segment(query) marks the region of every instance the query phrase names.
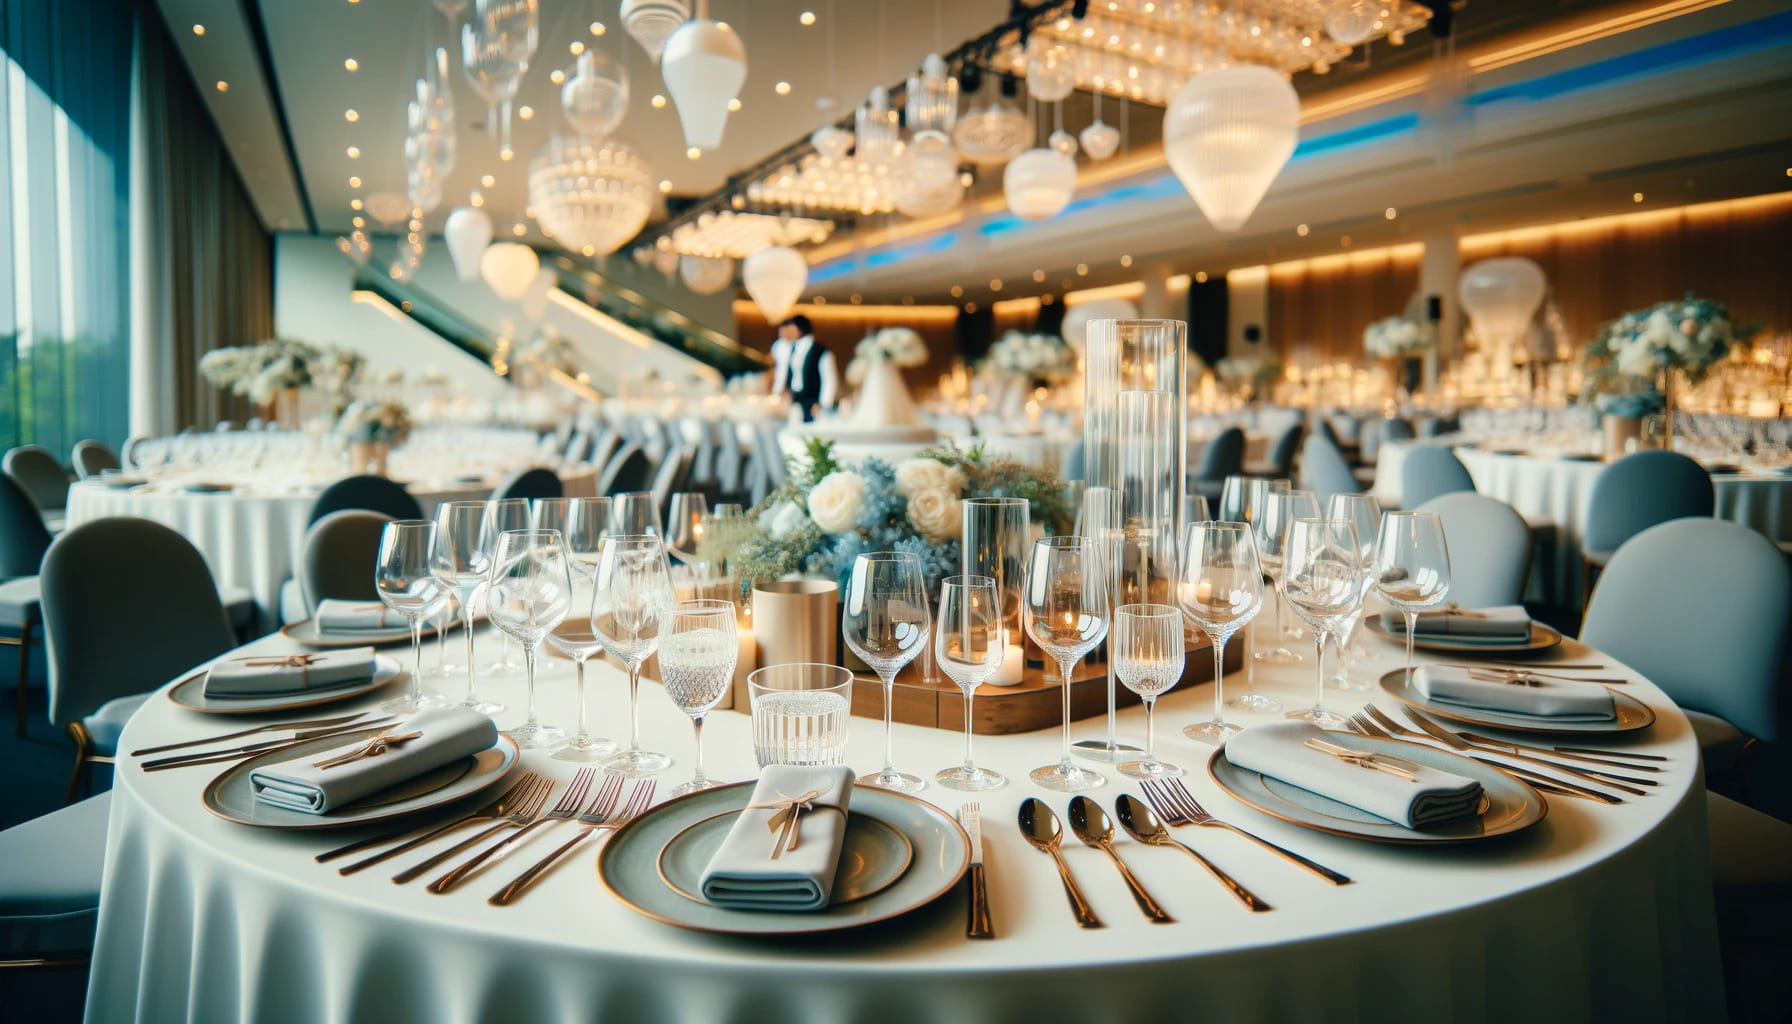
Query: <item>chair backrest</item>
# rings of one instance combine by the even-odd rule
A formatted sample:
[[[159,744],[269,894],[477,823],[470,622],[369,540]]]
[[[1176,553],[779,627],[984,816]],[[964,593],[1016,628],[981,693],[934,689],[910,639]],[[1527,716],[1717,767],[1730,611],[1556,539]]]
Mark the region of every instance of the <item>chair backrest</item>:
[[[45,553],[50,545],[51,538],[40,512],[25,492],[10,476],[0,475],[0,580],[38,575]]]
[[[127,438],[121,451],[122,459],[125,466],[132,468],[142,468],[137,461],[138,450],[149,438],[139,435]]]
[[[1358,430],[1358,457],[1361,463],[1375,466],[1382,440],[1382,421],[1378,418],[1363,418]]]
[[[1645,451],[1627,455],[1597,474],[1589,500],[1586,525],[1582,534],[1582,549],[1588,552],[1611,552],[1648,527],[1682,517],[1712,517],[1715,507],[1715,491],[1708,472],[1693,459],[1672,451]]]
[[[1396,417],[1391,417],[1382,421],[1382,441],[1390,441],[1411,440],[1415,438],[1414,428],[1410,422],[1402,418]]]
[[[380,512],[394,519],[417,519],[423,517],[419,503],[404,487],[385,477],[374,475],[356,475],[339,480],[325,488],[313,503],[307,523],[312,525],[330,513],[348,509],[356,509]]]
[[[376,511],[347,509],[331,513],[313,523],[307,531],[303,542],[298,579],[308,615],[314,615],[319,602],[326,599],[379,601],[374,569],[379,556],[380,537],[386,524],[393,521],[392,517]]]
[[[1401,465],[1401,505],[1406,508],[1415,508],[1441,495],[1455,492],[1476,490],[1472,476],[1450,448],[1440,445],[1413,445],[1407,451]]]
[[[1068,448],[1063,459],[1061,477],[1066,481],[1083,481],[1086,476],[1086,440],[1078,436]]]
[[[103,442],[93,439],[85,439],[76,443],[72,452],[72,462],[78,477],[84,479],[97,476],[104,471],[120,469],[119,457]]]
[[[1345,493],[1357,493],[1361,490],[1349,465],[1338,446],[1328,435],[1328,431],[1315,431],[1307,436],[1302,448],[1301,478],[1304,488],[1315,492],[1322,510],[1327,509],[1332,494]]]
[[[515,498],[535,499],[564,497],[564,486],[560,478],[551,470],[539,466],[515,472],[504,478],[489,496],[492,501]]]
[[[598,486],[598,494],[603,495],[648,490],[652,482],[654,463],[638,443],[630,441],[621,447],[601,475]]]
[[[736,425],[731,421],[721,421],[716,428],[717,447],[715,473],[718,489],[723,495],[738,496],[742,490],[746,460]]]
[[[717,486],[716,465],[718,445],[709,424],[699,420],[688,420],[685,425],[687,438],[695,437],[686,443],[694,446],[693,458],[689,467],[689,482],[691,489],[704,491],[713,494]]]
[[[569,438],[564,441],[562,455],[563,460],[567,462],[574,462],[583,461],[587,456],[592,437],[585,429],[581,428],[572,431]]]
[[[1301,438],[1302,426],[1298,421],[1286,429],[1276,440],[1270,451],[1268,461],[1273,471],[1272,475],[1279,477],[1286,477],[1290,475],[1294,458]]]
[[[35,445],[26,445],[11,449],[0,463],[0,469],[18,485],[42,512],[60,512],[66,508],[69,483],[68,475],[55,456],[48,449]]]
[[[207,563],[194,546],[172,528],[144,518],[111,517],[84,522],[61,535],[45,555],[41,576],[42,608],[50,653],[49,718],[57,727],[81,719],[111,699],[147,691],[235,647],[235,640]]]
[[[614,428],[606,428],[594,440],[587,460],[600,474],[622,444],[622,433]]]
[[[1711,518],[1683,518],[1644,529],[1618,548],[1601,575],[1586,610],[1579,639],[1644,674],[1678,704],[1723,718],[1746,734],[1768,743],[1779,737],[1785,709],[1782,684],[1788,615],[1792,613],[1792,572],[1776,546],[1762,535],[1739,524]]]
[[[686,445],[671,450],[656,471],[651,488],[658,508],[668,511],[672,494],[688,489],[688,482],[694,451],[692,446]]]
[[[1338,433],[1334,428],[1329,418],[1325,416],[1315,416],[1314,421],[1315,430],[1324,435],[1333,445],[1341,448],[1342,442]]]
[[[1418,511],[1438,513],[1443,526],[1452,564],[1449,599],[1465,608],[1481,608],[1521,603],[1527,581],[1531,552],[1530,529],[1521,515],[1506,503],[1468,491],[1458,491],[1437,496],[1416,507]]]
[[[1246,446],[1246,437],[1242,429],[1234,426],[1226,428],[1208,442],[1196,473],[1196,479],[1204,481],[1222,480],[1227,476],[1243,473],[1243,463]]]

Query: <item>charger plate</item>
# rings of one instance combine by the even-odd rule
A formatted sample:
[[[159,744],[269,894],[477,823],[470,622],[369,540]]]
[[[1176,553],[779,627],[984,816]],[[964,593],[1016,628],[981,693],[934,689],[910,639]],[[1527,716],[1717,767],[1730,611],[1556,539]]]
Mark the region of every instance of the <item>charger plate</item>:
[[[393,627],[367,630],[324,630],[311,618],[283,625],[280,630],[281,635],[309,647],[320,648],[336,648],[370,646],[383,646],[410,642],[412,637],[409,625],[402,622]],[[438,626],[426,624],[421,634],[424,639],[433,639],[440,630]],[[458,617],[448,628],[452,629],[458,627]]]
[[[360,696],[378,688],[400,675],[403,670],[398,660],[386,655],[376,655],[374,675],[368,680],[286,694],[236,698],[207,697],[204,692],[206,673],[193,674],[167,690],[169,701],[186,709],[209,714],[251,714],[270,713],[327,704]]]
[[[1560,645],[1563,641],[1563,634],[1546,624],[1532,620],[1530,637],[1524,642],[1456,640],[1445,640],[1418,634],[1414,638],[1414,648],[1442,651],[1471,656],[1478,653],[1518,653],[1541,651]],[[1364,626],[1371,632],[1393,643],[1404,645],[1406,638],[1404,632],[1395,633],[1383,626],[1378,615],[1364,619]]]
[[[1423,695],[1411,687],[1402,668],[1384,674],[1378,681],[1380,689],[1390,697],[1439,718],[1505,730],[1546,734],[1606,734],[1628,732],[1646,728],[1655,721],[1655,714],[1649,706],[1620,690],[1607,687],[1613,698],[1616,720],[1611,722],[1557,722],[1538,716],[1505,714],[1490,710],[1457,706],[1440,707],[1427,701]]]
[[[830,905],[848,903],[876,894],[898,881],[913,861],[913,845],[903,833],[875,817],[850,810],[838,868],[830,896]],[[733,809],[710,816],[687,827],[668,842],[658,858],[658,872],[664,883],[691,901],[711,905],[700,893],[702,875],[741,812]]]

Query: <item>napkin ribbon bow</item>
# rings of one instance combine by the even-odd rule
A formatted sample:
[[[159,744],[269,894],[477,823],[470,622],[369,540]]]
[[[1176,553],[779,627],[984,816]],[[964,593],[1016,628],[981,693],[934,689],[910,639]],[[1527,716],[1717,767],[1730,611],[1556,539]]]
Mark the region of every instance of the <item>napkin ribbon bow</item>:
[[[308,688],[308,667],[322,656],[315,653],[294,653],[285,656],[244,659],[241,664],[250,667],[271,667],[275,666],[300,669],[301,674],[301,688]]]
[[[768,859],[777,859],[781,853],[796,850],[799,844],[801,814],[816,809],[835,810],[845,815],[845,809],[837,805],[817,802],[821,794],[819,790],[811,789],[798,796],[782,797],[777,801],[747,804],[748,809],[775,809],[775,813],[768,819],[768,831],[774,833],[776,837]]]
[[[1486,613],[1462,608],[1457,602],[1449,602],[1440,606],[1438,611],[1447,616],[1453,616],[1477,619],[1487,619]]]

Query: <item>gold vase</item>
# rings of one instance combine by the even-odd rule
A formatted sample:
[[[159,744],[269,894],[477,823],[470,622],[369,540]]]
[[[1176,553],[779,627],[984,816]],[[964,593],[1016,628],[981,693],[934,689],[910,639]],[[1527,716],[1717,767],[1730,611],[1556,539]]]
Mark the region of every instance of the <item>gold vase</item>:
[[[271,405],[269,417],[280,430],[297,430],[300,424],[300,390],[296,388],[285,388],[278,393]]]
[[[752,593],[752,618],[757,664],[762,667],[784,664],[811,662],[838,664],[838,586],[833,581],[791,580],[755,584]]]
[[[1641,448],[1643,432],[1643,419],[1634,417],[1621,417],[1608,414],[1602,418],[1601,424],[1604,437],[1604,457],[1607,462],[1616,461],[1628,453],[1628,442],[1634,439]]]
[[[391,446],[386,442],[353,442],[350,448],[351,471],[358,474],[387,475],[387,461]]]

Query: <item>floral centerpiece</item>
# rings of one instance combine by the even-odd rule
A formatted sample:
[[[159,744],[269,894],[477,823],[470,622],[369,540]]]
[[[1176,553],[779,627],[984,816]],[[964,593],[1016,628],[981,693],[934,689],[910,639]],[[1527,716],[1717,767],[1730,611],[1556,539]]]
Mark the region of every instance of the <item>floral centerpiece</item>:
[[[364,367],[364,358],[356,352],[335,347],[320,346],[299,340],[274,338],[253,345],[217,349],[202,356],[198,370],[213,385],[244,397],[259,406],[277,405],[276,414],[284,426],[296,426],[297,404],[289,399],[298,391],[316,386],[333,395],[348,391]]]
[[[886,364],[901,368],[911,368],[925,365],[928,359],[928,350],[920,334],[911,328],[897,326],[884,328],[867,335],[857,344],[854,355],[845,372],[846,380],[855,386],[863,384],[876,364]]]
[[[1005,375],[1033,380],[1041,379],[1052,380],[1062,379],[1074,372],[1075,363],[1074,352],[1059,338],[1052,335],[1011,330],[992,345],[986,358],[986,365]]]
[[[335,433],[350,445],[350,464],[355,471],[384,475],[387,457],[392,446],[405,443],[412,429],[412,423],[407,406],[393,398],[362,398],[349,403],[336,422]]]
[[[874,457],[851,469],[836,460],[831,442],[812,438],[808,444],[806,464],[792,467],[791,482],[752,510],[753,529],[730,553],[729,564],[747,593],[755,581],[772,581],[795,575],[838,580],[843,592],[853,560],[860,553],[882,550],[911,551],[920,559],[930,593],[936,592],[941,578],[960,572],[961,502],[968,497],[1020,497],[1029,501],[1032,521],[1054,534],[1071,531],[1075,513],[1057,476],[1005,458],[987,459],[980,447],[963,452],[952,446],[933,447],[892,467]]]
[[[1406,359],[1420,356],[1434,348],[1438,342],[1434,326],[1427,320],[1402,315],[1385,318],[1371,323],[1364,331],[1364,346],[1367,356],[1376,359]]]
[[[1729,319],[1727,308],[1720,303],[1699,299],[1688,293],[1684,300],[1664,302],[1644,310],[1630,312],[1604,325],[1585,351],[1587,363],[1597,373],[1653,378],[1660,372],[1679,370],[1694,384],[1734,346],[1753,334],[1754,328],[1738,330]]]
[[[1215,375],[1222,383],[1242,392],[1249,398],[1258,398],[1272,386],[1282,373],[1282,364],[1273,354],[1265,351],[1246,355],[1226,357],[1217,361],[1214,366]]]

